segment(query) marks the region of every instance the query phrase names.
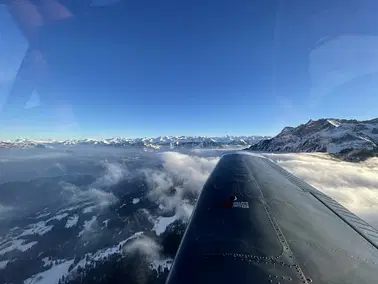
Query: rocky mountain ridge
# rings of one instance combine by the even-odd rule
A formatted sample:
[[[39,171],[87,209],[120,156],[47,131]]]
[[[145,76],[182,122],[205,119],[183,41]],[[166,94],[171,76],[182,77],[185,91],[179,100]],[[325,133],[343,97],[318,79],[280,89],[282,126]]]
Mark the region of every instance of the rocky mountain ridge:
[[[310,120],[306,123],[295,127],[286,127],[276,136],[270,139],[265,139],[247,148],[249,150],[256,151],[279,152],[327,152],[337,157],[350,161],[359,161],[369,157],[378,155],[378,118],[363,121],[342,119],[336,119],[331,118],[327,119]]]

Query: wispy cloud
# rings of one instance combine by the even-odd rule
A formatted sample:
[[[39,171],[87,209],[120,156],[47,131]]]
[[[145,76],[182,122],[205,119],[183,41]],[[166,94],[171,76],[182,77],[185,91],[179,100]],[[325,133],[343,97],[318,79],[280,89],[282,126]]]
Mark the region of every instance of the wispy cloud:
[[[97,238],[99,236],[97,235],[100,231],[100,227],[96,216],[93,216],[91,220],[85,221],[83,230],[79,233],[78,238],[79,236],[81,240],[85,241],[89,241]]]
[[[60,185],[63,190],[61,194],[71,203],[76,203],[80,202],[91,201],[95,203],[97,208],[103,209],[116,202],[117,202],[118,198],[111,192],[103,190],[104,186],[105,187],[111,186],[116,184],[129,175],[129,171],[127,169],[125,165],[116,163],[110,163],[106,161],[101,163],[104,168],[104,172],[95,182],[88,186],[83,187],[79,187],[73,184],[65,182],[61,182]]]
[[[118,200],[116,196],[113,193],[104,191],[94,187],[86,188],[79,187],[73,184],[68,183],[64,182],[61,182],[60,185],[62,189],[61,195],[70,203],[78,203],[90,201],[96,204],[96,208],[103,209],[114,203]]]
[[[111,186],[116,184],[131,174],[125,164],[115,163],[111,163],[107,161],[104,161],[101,163],[104,169],[104,172],[102,176],[97,179],[93,185],[94,186]]]

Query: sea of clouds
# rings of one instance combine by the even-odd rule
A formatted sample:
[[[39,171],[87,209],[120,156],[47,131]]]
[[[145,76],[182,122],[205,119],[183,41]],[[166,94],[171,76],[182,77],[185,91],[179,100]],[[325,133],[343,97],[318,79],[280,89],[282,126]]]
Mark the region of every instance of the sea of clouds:
[[[198,195],[207,178],[219,160],[220,151],[200,151],[196,150],[185,153],[171,151],[167,152],[153,153],[147,158],[158,162],[162,167],[143,166],[136,168],[130,168],[125,160],[109,161],[105,158],[101,158],[100,164],[102,169],[101,173],[94,182],[83,190],[72,184],[61,182],[62,194],[71,202],[79,202],[91,199],[99,208],[105,208],[117,201],[117,197],[111,192],[104,190],[108,187],[114,185],[123,180],[132,178],[138,175],[143,175],[149,189],[148,198],[161,206],[167,211],[172,210],[182,219],[188,219],[193,208],[187,201],[188,195],[194,196]],[[378,224],[378,158],[372,158],[360,163],[345,162],[331,158],[328,154],[312,153],[294,154],[263,154],[267,157],[305,181],[327,194],[355,213],[374,225]],[[12,208],[8,205],[0,204],[0,217],[9,214]],[[54,165],[62,163],[57,160],[57,152],[48,157],[54,161]],[[41,160],[41,155],[34,155],[32,159]],[[31,155],[25,155],[27,160],[31,159]],[[5,167],[6,162],[2,161]]]

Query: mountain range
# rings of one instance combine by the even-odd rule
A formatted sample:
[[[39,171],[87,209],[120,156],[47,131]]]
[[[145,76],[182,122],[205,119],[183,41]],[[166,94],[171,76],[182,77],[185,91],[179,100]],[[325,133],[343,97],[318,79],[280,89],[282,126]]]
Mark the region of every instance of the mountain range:
[[[356,120],[336,119],[328,119],[310,120],[306,123],[295,127],[286,127],[276,136],[272,138],[262,140],[246,149],[256,151],[279,152],[327,152],[336,157],[351,161],[358,161],[363,160],[369,157],[378,155],[378,118],[361,121]]]
[[[0,148],[54,148],[62,146],[89,145],[98,146],[121,147],[141,147],[145,149],[165,149],[188,148],[216,148],[239,147],[247,147],[246,150],[272,152],[326,152],[336,157],[349,161],[359,161],[374,156],[378,156],[378,118],[363,121],[343,119],[325,118],[324,119],[310,120],[306,123],[295,127],[286,127],[276,136],[272,138],[267,136],[228,136],[218,137],[196,136],[162,136],[151,138],[121,138],[119,137],[107,139],[80,139],[58,140],[48,139],[44,140],[22,139],[18,139],[11,141],[0,141]]]
[[[194,148],[220,148],[230,146],[249,146],[269,137],[265,136],[231,136],[217,137],[195,136],[161,136],[153,138],[125,138],[95,139],[80,139],[58,140],[48,139],[44,140],[22,139],[18,139],[11,141],[0,141],[0,148],[47,148],[45,147],[52,148],[61,146],[86,145],[109,146],[118,147],[127,147],[132,146],[153,148],[158,149],[162,147],[168,147],[172,149],[179,147]]]

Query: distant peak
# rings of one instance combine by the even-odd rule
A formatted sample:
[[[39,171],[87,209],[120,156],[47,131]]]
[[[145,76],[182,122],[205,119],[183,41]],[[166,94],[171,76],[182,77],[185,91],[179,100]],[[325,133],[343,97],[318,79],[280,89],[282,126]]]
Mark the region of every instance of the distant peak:
[[[275,152],[327,152],[333,154],[339,154],[347,160],[357,160],[375,156],[378,151],[378,119],[373,119],[366,121],[360,121],[353,119],[345,119],[323,118],[315,120],[310,119],[307,123],[294,127],[286,127],[276,136],[271,139],[262,141],[253,145],[248,149],[253,150]],[[360,157],[358,153],[361,153]]]

